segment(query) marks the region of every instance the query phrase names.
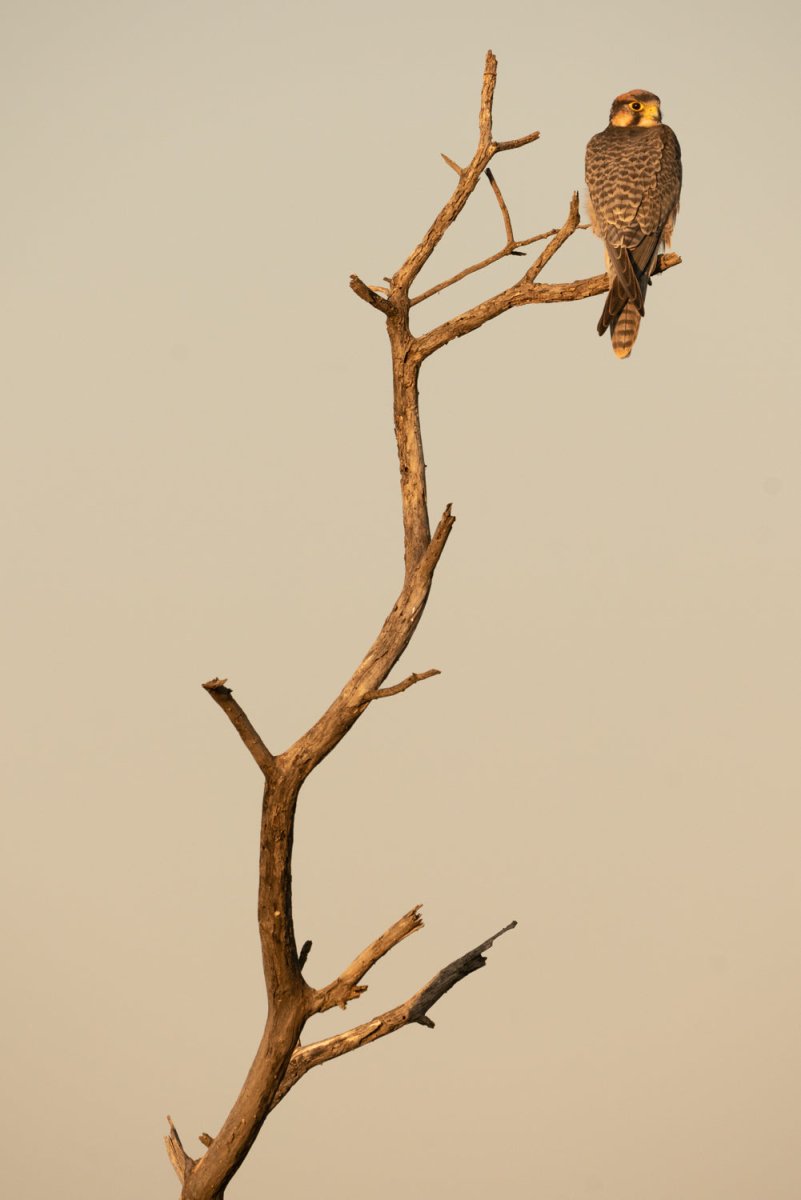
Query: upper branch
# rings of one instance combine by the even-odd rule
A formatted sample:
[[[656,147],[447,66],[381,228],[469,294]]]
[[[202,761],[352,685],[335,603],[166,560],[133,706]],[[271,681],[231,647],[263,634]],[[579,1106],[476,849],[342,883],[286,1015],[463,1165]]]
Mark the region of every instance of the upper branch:
[[[497,58],[490,49],[486,55],[479,114],[479,145],[489,145],[492,140],[492,112],[494,95],[497,79]]]
[[[482,174],[496,153],[532,142],[540,136],[535,132],[510,142],[494,142],[492,135],[492,113],[494,94],[497,77],[497,60],[490,50],[486,55],[479,114],[479,138],[477,148],[469,165],[459,172],[459,179],[454,191],[433,222],[422,239],[396,273],[392,281],[392,291],[406,296],[411,285],[452,223],[456,220],[476,186]]]
[[[548,243],[531,267],[525,272],[524,279],[526,283],[533,283],[547,264],[578,227],[580,218],[578,192],[573,192],[571,199],[568,215],[563,225],[554,237]]]

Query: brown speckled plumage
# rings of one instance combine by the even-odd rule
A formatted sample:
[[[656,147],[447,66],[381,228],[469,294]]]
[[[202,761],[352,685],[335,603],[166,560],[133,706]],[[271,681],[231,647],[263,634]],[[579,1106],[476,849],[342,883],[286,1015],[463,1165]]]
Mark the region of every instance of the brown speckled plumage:
[[[669,244],[678,208],[681,185],[681,155],[674,131],[662,124],[658,97],[642,90],[622,94],[613,102],[609,126],[590,140],[586,154],[586,180],[589,192],[593,230],[604,241],[612,283],[597,330],[602,335],[609,327],[615,354],[627,358],[636,339],[650,275],[661,246]]]

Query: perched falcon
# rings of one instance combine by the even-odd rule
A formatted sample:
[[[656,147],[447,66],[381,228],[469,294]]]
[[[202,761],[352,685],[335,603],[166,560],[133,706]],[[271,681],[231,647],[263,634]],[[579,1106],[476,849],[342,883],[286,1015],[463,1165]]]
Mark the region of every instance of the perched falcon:
[[[661,246],[668,246],[678,210],[682,176],[680,146],[671,128],[662,124],[659,97],[647,91],[634,90],[618,96],[612,103],[609,126],[590,140],[586,152],[586,180],[589,192],[593,231],[604,241],[610,287],[597,331],[602,335],[609,327],[614,351],[619,358],[628,357],[636,340],[650,276]]]

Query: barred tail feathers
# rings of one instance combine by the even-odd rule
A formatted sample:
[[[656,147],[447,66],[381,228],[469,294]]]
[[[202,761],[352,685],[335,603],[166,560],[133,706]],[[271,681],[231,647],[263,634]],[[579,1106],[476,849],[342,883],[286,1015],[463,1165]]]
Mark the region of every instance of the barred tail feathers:
[[[641,315],[636,306],[630,300],[625,305],[618,317],[611,325],[611,340],[614,353],[620,359],[626,358],[630,355],[637,337],[641,320]]]
[[[598,328],[599,335],[610,329],[613,348],[617,357],[622,358],[628,357],[636,340],[641,319],[644,314],[644,302],[661,235],[660,231],[643,239],[634,250],[606,244],[607,262],[611,283]]]

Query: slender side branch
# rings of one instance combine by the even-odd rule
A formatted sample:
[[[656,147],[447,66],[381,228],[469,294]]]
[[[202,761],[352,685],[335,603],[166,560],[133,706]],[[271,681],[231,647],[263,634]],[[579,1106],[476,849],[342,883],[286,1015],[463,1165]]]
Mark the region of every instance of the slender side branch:
[[[524,276],[525,282],[530,283],[537,279],[542,270],[561,247],[576,230],[579,224],[579,199],[578,192],[574,192],[571,198],[568,215],[564,224],[552,240],[548,243],[535,262],[526,272]]]
[[[499,153],[520,148],[530,144],[539,138],[540,134],[538,130],[518,138],[504,141],[496,143],[495,150]]]
[[[487,167],[485,174],[489,182],[500,208],[501,212],[507,239],[506,243],[507,247],[512,245],[515,241],[509,211],[499,186],[491,169]]]
[[[277,1104],[310,1069],[369,1044],[414,1022],[433,1028],[433,1023],[427,1014],[433,1005],[461,980],[486,964],[485,953],[499,937],[516,926],[517,922],[513,921],[497,933],[444,968],[419,991],[403,1003],[366,1023],[321,1041],[297,1048],[294,1053],[273,1105]]]
[[[227,680],[215,678],[202,685],[228,717],[254,759],[266,777],[271,773],[276,760],[267,748],[242,708],[233,697],[232,690],[226,686]]]
[[[413,673],[396,685],[380,688],[366,694],[365,699],[372,700],[393,696],[403,692],[415,684],[419,682],[441,674],[440,669],[430,669],[421,673]]]
[[[420,915],[420,905],[416,905],[358,955],[348,967],[330,984],[316,991],[312,1001],[312,1012],[323,1012],[337,1005],[344,1009],[349,1001],[357,998],[367,989],[365,985],[359,986],[362,979],[378,961],[405,938],[423,927],[423,921]]]
[[[453,276],[431,287],[425,291],[410,299],[410,307],[416,306],[432,296],[461,281],[470,275],[484,269],[506,257],[519,255],[520,249],[553,236],[559,232],[558,227],[525,239],[514,241],[488,257],[464,269]],[[579,226],[580,229],[588,226]]]

